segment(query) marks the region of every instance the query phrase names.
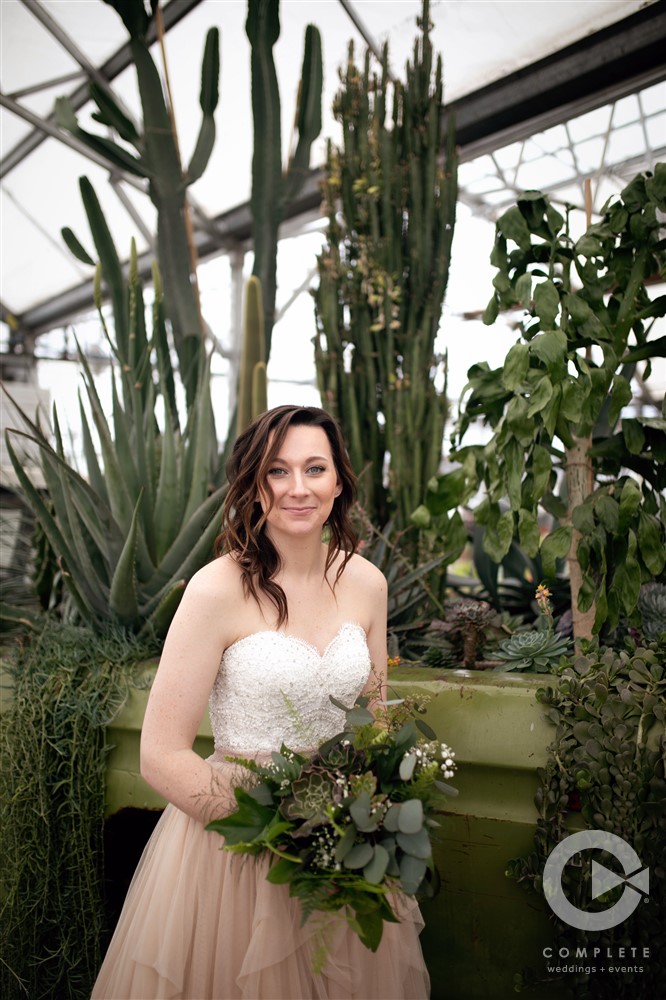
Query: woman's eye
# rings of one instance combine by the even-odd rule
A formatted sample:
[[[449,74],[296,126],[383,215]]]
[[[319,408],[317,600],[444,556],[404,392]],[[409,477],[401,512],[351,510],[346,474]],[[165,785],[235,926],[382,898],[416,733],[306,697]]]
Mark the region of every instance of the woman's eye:
[[[321,473],[326,471],[324,466],[316,465],[316,466],[309,467],[308,472],[313,473]]]
[[[268,476],[276,477],[280,476],[284,474],[284,470],[280,468],[273,468],[268,471]]]

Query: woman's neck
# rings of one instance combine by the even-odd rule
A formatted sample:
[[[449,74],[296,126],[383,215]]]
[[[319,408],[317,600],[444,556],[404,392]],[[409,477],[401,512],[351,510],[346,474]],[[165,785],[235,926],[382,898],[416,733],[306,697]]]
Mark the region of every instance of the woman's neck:
[[[291,580],[319,582],[323,580],[326,564],[327,546],[322,543],[320,538],[308,538],[296,539],[290,538],[285,541],[271,534],[271,540],[280,557],[280,569],[277,575],[276,583],[280,580]]]

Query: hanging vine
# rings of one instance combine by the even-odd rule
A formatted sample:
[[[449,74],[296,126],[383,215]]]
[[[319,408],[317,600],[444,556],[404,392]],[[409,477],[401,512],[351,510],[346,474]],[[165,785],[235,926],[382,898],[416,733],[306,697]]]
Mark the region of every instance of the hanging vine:
[[[50,619],[37,631],[14,646],[7,672],[11,684],[4,687],[0,734],[0,800],[2,804],[0,831],[0,994],[7,1000],[82,1000],[89,997],[105,944],[105,917],[103,889],[103,836],[106,754],[105,728],[124,703],[136,665],[154,651],[118,630],[99,637],[90,628],[57,623]]]

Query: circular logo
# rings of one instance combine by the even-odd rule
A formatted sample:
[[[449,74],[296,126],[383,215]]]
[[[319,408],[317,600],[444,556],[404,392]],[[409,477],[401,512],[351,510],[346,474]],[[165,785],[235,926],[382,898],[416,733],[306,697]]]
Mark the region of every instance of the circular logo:
[[[573,927],[588,931],[602,931],[618,925],[632,914],[642,897],[641,893],[649,894],[649,868],[641,869],[641,861],[633,848],[622,838],[614,834],[599,830],[587,830],[570,835],[554,848],[546,862],[543,874],[543,887],[545,898],[556,916]],[[589,849],[603,850],[613,855],[622,865],[624,876],[619,875],[593,860],[592,865],[592,900],[619,885],[624,884],[624,889],[618,901],[608,909],[597,912],[589,912],[578,909],[567,900],[562,887],[562,873],[567,863],[574,855]]]

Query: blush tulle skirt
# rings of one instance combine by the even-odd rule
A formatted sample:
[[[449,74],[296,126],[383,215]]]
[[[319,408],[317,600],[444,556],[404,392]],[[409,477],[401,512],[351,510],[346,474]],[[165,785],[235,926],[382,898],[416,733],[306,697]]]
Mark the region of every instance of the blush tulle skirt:
[[[222,837],[170,804],[163,814],[144,851],[127,894],[124,907],[92,993],[92,1000],[279,1000],[418,1000],[429,997],[429,979],[418,938],[423,923],[417,904],[401,897],[394,906],[401,923],[385,925],[379,950],[373,953],[364,947],[340,914],[313,914],[302,927],[300,902],[289,897],[287,886],[266,882],[267,860],[221,851]]]

